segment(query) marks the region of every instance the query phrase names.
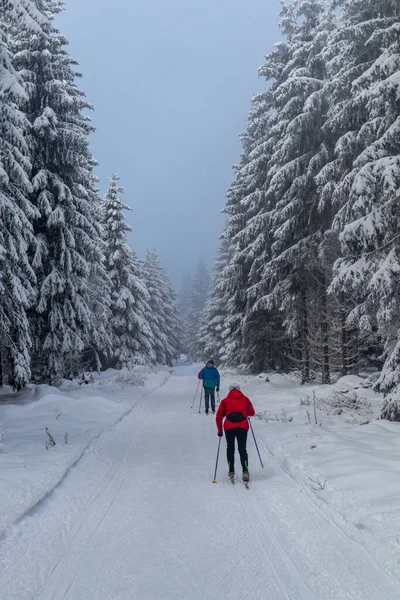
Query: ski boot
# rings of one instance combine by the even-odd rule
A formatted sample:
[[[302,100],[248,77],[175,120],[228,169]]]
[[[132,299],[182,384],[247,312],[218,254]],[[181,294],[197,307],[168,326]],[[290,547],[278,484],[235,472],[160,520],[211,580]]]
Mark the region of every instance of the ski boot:
[[[243,481],[246,483],[250,482],[249,481],[249,473],[248,471],[244,471],[243,474]]]

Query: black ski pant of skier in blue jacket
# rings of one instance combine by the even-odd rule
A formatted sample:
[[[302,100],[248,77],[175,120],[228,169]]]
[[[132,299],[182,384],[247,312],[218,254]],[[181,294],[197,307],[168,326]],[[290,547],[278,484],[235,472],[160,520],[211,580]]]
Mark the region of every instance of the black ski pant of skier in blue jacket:
[[[209,412],[210,397],[211,399],[211,408],[214,413],[215,411],[215,388],[213,387],[204,387],[205,404],[205,408],[206,412]]]

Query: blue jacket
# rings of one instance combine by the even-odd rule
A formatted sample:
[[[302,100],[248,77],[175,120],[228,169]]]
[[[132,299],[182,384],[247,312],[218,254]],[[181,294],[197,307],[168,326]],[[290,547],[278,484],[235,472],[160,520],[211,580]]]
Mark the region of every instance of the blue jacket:
[[[220,375],[215,366],[210,367],[206,366],[198,373],[198,378],[203,381],[203,387],[212,388],[216,387],[220,388]]]

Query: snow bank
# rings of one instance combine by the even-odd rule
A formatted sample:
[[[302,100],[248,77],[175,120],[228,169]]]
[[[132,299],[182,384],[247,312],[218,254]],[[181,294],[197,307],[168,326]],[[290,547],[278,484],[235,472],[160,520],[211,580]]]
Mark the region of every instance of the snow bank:
[[[31,387],[14,396],[6,392],[0,399],[0,430],[5,434],[1,442],[3,450],[0,454],[0,537],[5,529],[28,512],[57,486],[69,470],[80,458],[91,442],[107,428],[112,426],[131,410],[136,402],[164,383],[171,374],[164,369],[152,374],[142,387],[130,387],[123,383],[126,378],[116,371],[110,370],[95,377],[94,384],[81,385],[76,381],[66,382],[58,389],[44,385]],[[56,443],[50,443],[46,428]]]

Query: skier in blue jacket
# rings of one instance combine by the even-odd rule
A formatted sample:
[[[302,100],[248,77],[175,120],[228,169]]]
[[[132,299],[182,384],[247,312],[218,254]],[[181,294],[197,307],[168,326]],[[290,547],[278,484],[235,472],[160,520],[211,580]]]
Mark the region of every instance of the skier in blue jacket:
[[[205,367],[199,372],[198,377],[201,380],[203,380],[203,384],[205,399],[205,411],[207,415],[209,412],[209,408],[210,400],[211,398],[211,408],[213,413],[215,413],[215,387],[217,392],[219,392],[220,384],[220,376],[219,372],[215,366],[213,360],[208,360]]]

